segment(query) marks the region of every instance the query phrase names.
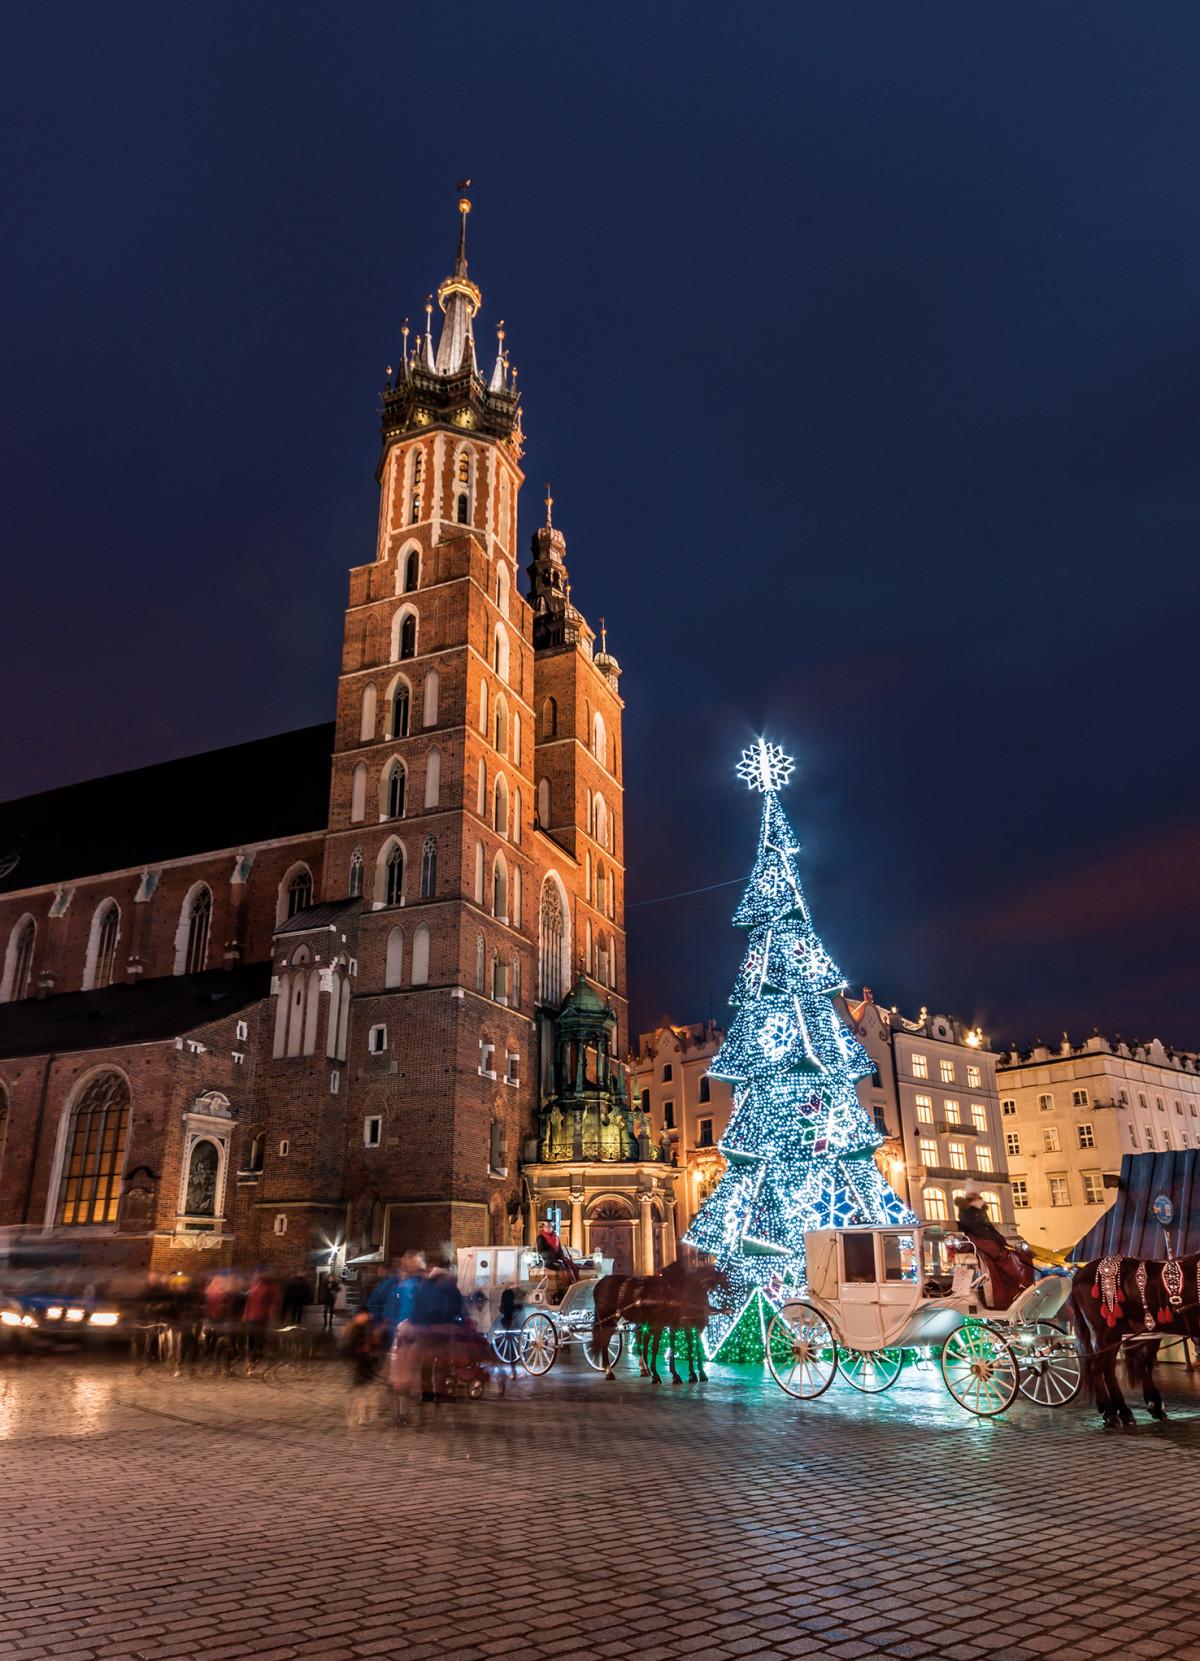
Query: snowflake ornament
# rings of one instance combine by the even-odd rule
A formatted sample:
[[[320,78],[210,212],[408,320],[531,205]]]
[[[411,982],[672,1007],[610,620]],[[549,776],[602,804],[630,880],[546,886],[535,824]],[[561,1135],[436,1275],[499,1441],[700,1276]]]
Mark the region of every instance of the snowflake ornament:
[[[764,1021],[759,1036],[759,1043],[764,1052],[773,1060],[780,1060],[787,1052],[792,1042],[792,1032],[791,1023],[785,1015],[777,1011],[769,1014]]]
[[[794,769],[794,759],[784,753],[781,746],[768,743],[765,739],[759,738],[753,746],[743,752],[736,771],[750,789],[764,793],[778,790],[786,786]]]

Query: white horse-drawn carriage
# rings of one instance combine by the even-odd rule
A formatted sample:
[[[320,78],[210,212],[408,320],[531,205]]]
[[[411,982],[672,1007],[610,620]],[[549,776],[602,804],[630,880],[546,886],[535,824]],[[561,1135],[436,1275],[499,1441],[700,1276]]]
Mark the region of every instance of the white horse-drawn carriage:
[[[1073,1338],[1055,1318],[1069,1297],[1070,1280],[1049,1276],[1022,1291],[1007,1308],[990,1308],[984,1300],[985,1268],[976,1255],[962,1250],[950,1261],[945,1231],[933,1227],[889,1228],[853,1227],[805,1234],[808,1296],[785,1303],[767,1327],[767,1361],[778,1384],[791,1395],[810,1400],[826,1391],[839,1371],[854,1388],[869,1393],[886,1390],[899,1375],[907,1357],[937,1352],[945,1385],[959,1405],[978,1415],[993,1416],[1006,1410],[1020,1393],[1040,1405],[1060,1406],[1079,1393],[1081,1375]]]
[[[567,1272],[545,1266],[537,1249],[521,1247],[460,1248],[457,1269],[458,1286],[480,1331],[485,1333],[498,1359],[510,1367],[518,1364],[535,1376],[546,1374],[565,1345],[580,1345],[586,1363],[600,1372],[620,1358],[624,1338],[619,1328],[613,1335],[603,1356],[593,1356],[590,1345],[594,1316],[594,1287],[602,1276],[612,1271],[612,1261],[597,1256],[576,1261],[581,1278],[573,1280]],[[511,1317],[506,1321],[502,1307],[506,1289],[513,1292]]]

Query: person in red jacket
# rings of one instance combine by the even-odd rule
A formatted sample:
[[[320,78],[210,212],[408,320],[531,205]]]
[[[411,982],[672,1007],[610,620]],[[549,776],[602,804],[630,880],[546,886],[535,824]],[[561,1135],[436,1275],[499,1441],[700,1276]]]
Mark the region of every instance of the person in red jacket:
[[[262,1355],[268,1326],[278,1320],[282,1299],[282,1290],[266,1266],[261,1266],[256,1271],[246,1296],[242,1319],[246,1337],[246,1355],[248,1372]]]

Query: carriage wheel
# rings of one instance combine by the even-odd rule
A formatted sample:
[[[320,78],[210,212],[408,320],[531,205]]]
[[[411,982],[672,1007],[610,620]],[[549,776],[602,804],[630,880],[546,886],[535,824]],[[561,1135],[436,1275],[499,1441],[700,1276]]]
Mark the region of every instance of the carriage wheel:
[[[557,1351],[557,1333],[552,1321],[545,1313],[535,1312],[528,1316],[519,1331],[520,1347],[519,1354],[521,1363],[529,1373],[538,1376],[547,1372],[554,1362]]]
[[[794,1304],[773,1316],[767,1330],[767,1361],[777,1384],[790,1395],[802,1399],[814,1399],[828,1389],[837,1371],[837,1351],[830,1326],[816,1310],[805,1304]]]
[[[624,1334],[619,1328],[610,1337],[602,1357],[598,1358],[593,1354],[591,1343],[592,1335],[590,1329],[582,1334],[584,1359],[593,1370],[604,1371],[609,1367],[615,1367],[623,1352]]]
[[[520,1360],[520,1351],[521,1347],[520,1328],[501,1328],[489,1334],[489,1342],[499,1361],[505,1365],[512,1367]]]
[[[1022,1335],[1018,1350],[1020,1358],[1020,1392],[1028,1399],[1041,1405],[1052,1406],[1064,1405],[1077,1397],[1082,1385],[1082,1373],[1074,1341],[1065,1328],[1058,1322],[1043,1320],[1035,1323],[1032,1333]]]
[[[838,1346],[837,1361],[841,1373],[852,1386],[864,1393],[883,1393],[897,1380],[904,1363],[903,1349],[853,1350]]]
[[[994,1416],[1008,1409],[1018,1392],[1019,1374],[1016,1358],[1006,1341],[996,1332],[978,1324],[964,1325],[950,1336],[942,1347],[941,1367],[946,1386],[957,1402],[967,1410],[980,1416]]]

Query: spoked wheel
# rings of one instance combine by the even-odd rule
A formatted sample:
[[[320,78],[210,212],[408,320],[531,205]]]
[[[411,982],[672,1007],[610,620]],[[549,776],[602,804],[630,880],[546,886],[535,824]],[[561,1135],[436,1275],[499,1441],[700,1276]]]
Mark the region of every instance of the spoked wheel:
[[[1044,1320],[1036,1323],[1032,1331],[1019,1333],[1016,1347],[1019,1358],[1021,1394],[1040,1405],[1055,1406],[1065,1405],[1077,1396],[1082,1386],[1082,1374],[1073,1338],[1060,1323]]]
[[[967,1410],[980,1416],[995,1416],[1005,1411],[1017,1396],[1019,1384],[1019,1373],[1016,1358],[1006,1341],[996,1332],[982,1325],[973,1324],[957,1329],[942,1347],[941,1367],[946,1386],[957,1402]]]
[[[529,1373],[538,1376],[547,1372],[554,1362],[557,1351],[557,1336],[554,1324],[548,1316],[540,1311],[528,1316],[519,1331],[520,1346],[519,1355],[521,1363]]]
[[[499,1361],[505,1365],[512,1367],[520,1360],[521,1338],[520,1328],[502,1328],[494,1329],[489,1336],[489,1341],[493,1350]]]
[[[863,1393],[880,1393],[888,1389],[898,1378],[904,1363],[903,1349],[855,1350],[839,1346],[837,1350],[838,1367],[847,1382]]]
[[[794,1304],[774,1315],[767,1329],[767,1361],[777,1384],[790,1395],[802,1399],[814,1399],[826,1391],[837,1373],[837,1350],[829,1324],[815,1309],[805,1304]]]
[[[605,1371],[610,1367],[614,1367],[622,1355],[624,1344],[624,1334],[618,1329],[610,1337],[602,1355],[598,1356],[592,1352],[592,1333],[588,1331],[582,1335],[583,1345],[583,1357],[592,1370]]]

